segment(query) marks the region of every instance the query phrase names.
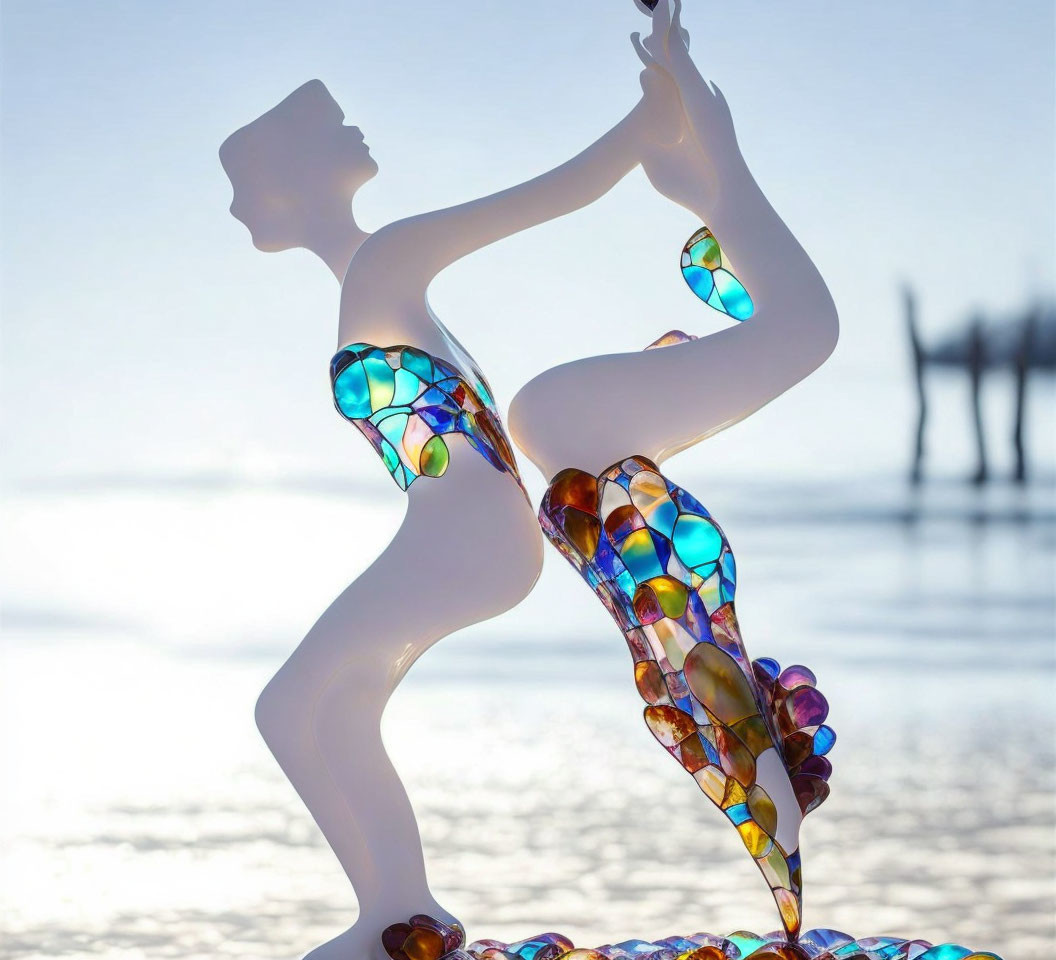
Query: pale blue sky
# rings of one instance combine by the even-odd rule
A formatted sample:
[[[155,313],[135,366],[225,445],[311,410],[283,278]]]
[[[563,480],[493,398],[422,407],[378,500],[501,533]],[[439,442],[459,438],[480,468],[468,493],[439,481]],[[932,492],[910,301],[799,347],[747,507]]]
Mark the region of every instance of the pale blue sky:
[[[323,79],[370,144],[382,172],[362,193],[358,214],[366,227],[505,187],[563,161],[618,119],[637,99],[637,62],[626,35],[649,25],[628,0],[365,3],[185,2],[178,3],[6,1],[3,12],[3,391],[8,472],[20,480],[61,475],[227,471],[363,475],[386,482],[369,449],[331,410],[326,370],[335,339],[337,286],[324,267],[305,252],[261,255],[227,212],[229,189],[215,155],[221,139],[313,76]],[[755,2],[723,5],[684,0],[697,63],[728,95],[748,159],[771,199],[821,267],[842,310],[842,347],[820,374],[746,424],[685,456],[690,466],[721,462],[741,471],[901,469],[911,408],[897,281],[907,276],[922,289],[924,325],[937,332],[971,308],[1019,308],[1028,295],[1051,293],[1053,282],[1053,10],[1050,2]],[[717,322],[683,287],[677,260],[694,218],[654,195],[638,171],[594,208],[479,253],[443,274],[432,291],[437,312],[480,360],[504,405],[523,382],[553,363],[611,349],[636,349],[673,325],[707,333]],[[962,436],[961,409],[950,403],[951,435]],[[634,402],[632,384],[613,403]]]

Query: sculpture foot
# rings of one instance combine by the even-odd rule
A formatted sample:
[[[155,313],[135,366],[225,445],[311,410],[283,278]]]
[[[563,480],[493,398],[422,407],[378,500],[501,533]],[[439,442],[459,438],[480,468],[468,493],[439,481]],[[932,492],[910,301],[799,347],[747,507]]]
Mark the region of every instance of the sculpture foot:
[[[384,952],[380,946],[377,931],[364,925],[357,923],[341,934],[315,948],[305,955],[303,960],[384,960]]]
[[[399,922],[386,927],[381,936],[381,945],[389,960],[439,960],[442,956],[450,960],[471,960],[461,949],[465,943],[465,932],[459,922],[437,908],[442,918],[417,913],[405,922]]]

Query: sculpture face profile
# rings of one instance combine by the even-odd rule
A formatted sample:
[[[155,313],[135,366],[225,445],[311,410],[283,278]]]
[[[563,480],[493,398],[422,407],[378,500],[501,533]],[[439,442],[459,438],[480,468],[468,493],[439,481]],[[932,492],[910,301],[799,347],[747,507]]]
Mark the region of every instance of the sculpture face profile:
[[[220,148],[220,160],[234,188],[234,198],[229,211],[249,229],[255,248],[272,253],[304,245],[313,227],[335,220],[335,214],[350,203],[358,189],[379,172],[359,127],[344,125],[345,114],[321,81],[311,79],[270,110],[228,137]]]

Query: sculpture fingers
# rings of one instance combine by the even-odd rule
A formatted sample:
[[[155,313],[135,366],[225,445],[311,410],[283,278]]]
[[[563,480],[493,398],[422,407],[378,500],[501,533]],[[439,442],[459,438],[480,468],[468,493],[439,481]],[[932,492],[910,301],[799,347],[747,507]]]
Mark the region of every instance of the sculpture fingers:
[[[642,42],[641,34],[636,31],[629,36],[637,56],[647,69],[655,65],[655,61]]]
[[[668,52],[667,34],[670,28],[670,8],[667,0],[659,0],[653,11],[653,30],[645,41],[645,45],[652,55],[659,60],[666,59]]]
[[[682,5],[681,0],[674,0],[674,7],[671,20],[671,26],[669,32],[669,37],[672,32],[681,39],[688,52],[690,44],[690,36],[689,31],[681,24],[681,17]],[[670,39],[667,44],[670,46]]]

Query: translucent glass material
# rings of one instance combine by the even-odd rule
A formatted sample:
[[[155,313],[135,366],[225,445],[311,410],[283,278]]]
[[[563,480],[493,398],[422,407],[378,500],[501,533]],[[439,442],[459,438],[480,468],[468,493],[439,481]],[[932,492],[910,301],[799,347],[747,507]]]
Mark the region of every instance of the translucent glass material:
[[[956,944],[933,945],[926,941],[883,937],[856,939],[839,931],[824,929],[808,930],[795,944],[774,933],[764,936],[741,930],[724,937],[703,933],[668,937],[654,942],[633,940],[591,948],[576,948],[566,936],[550,932],[509,944],[495,940],[481,940],[465,945],[463,929],[420,915],[407,922],[392,925],[383,932],[383,945],[391,960],[559,960],[1002,960],[996,954],[972,951]]]
[[[516,461],[487,384],[475,368],[470,373],[473,383],[451,365],[409,346],[378,347],[359,343],[344,347],[331,361],[331,380],[336,408],[345,418],[356,424],[376,449],[396,483],[405,491],[419,476],[440,477],[447,471],[450,455],[444,435],[461,434],[493,466],[520,481]]]
[[[702,300],[715,309],[741,322],[752,316],[754,308],[751,298],[742,284],[724,265],[721,249],[710,229],[705,226],[693,234],[687,242],[682,253],[681,264],[683,276],[690,289]]]
[[[728,540],[705,508],[692,496],[666,479],[649,459],[632,456],[596,477],[574,468],[558,474],[544,498],[539,518],[549,539],[583,576],[622,628],[635,660],[635,685],[646,702],[645,721],[658,741],[694,778],[703,792],[726,814],[770,886],[789,938],[799,932],[801,909],[801,875],[798,849],[785,849],[778,842],[777,806],[757,780],[757,763],[764,752],[775,748],[784,762],[792,789],[804,816],[827,798],[830,764],[820,755],[832,749],[836,735],[824,725],[828,704],[814,686],[814,673],[800,665],[783,670],[773,659],[752,664],[743,646],[735,613],[736,567]]]

